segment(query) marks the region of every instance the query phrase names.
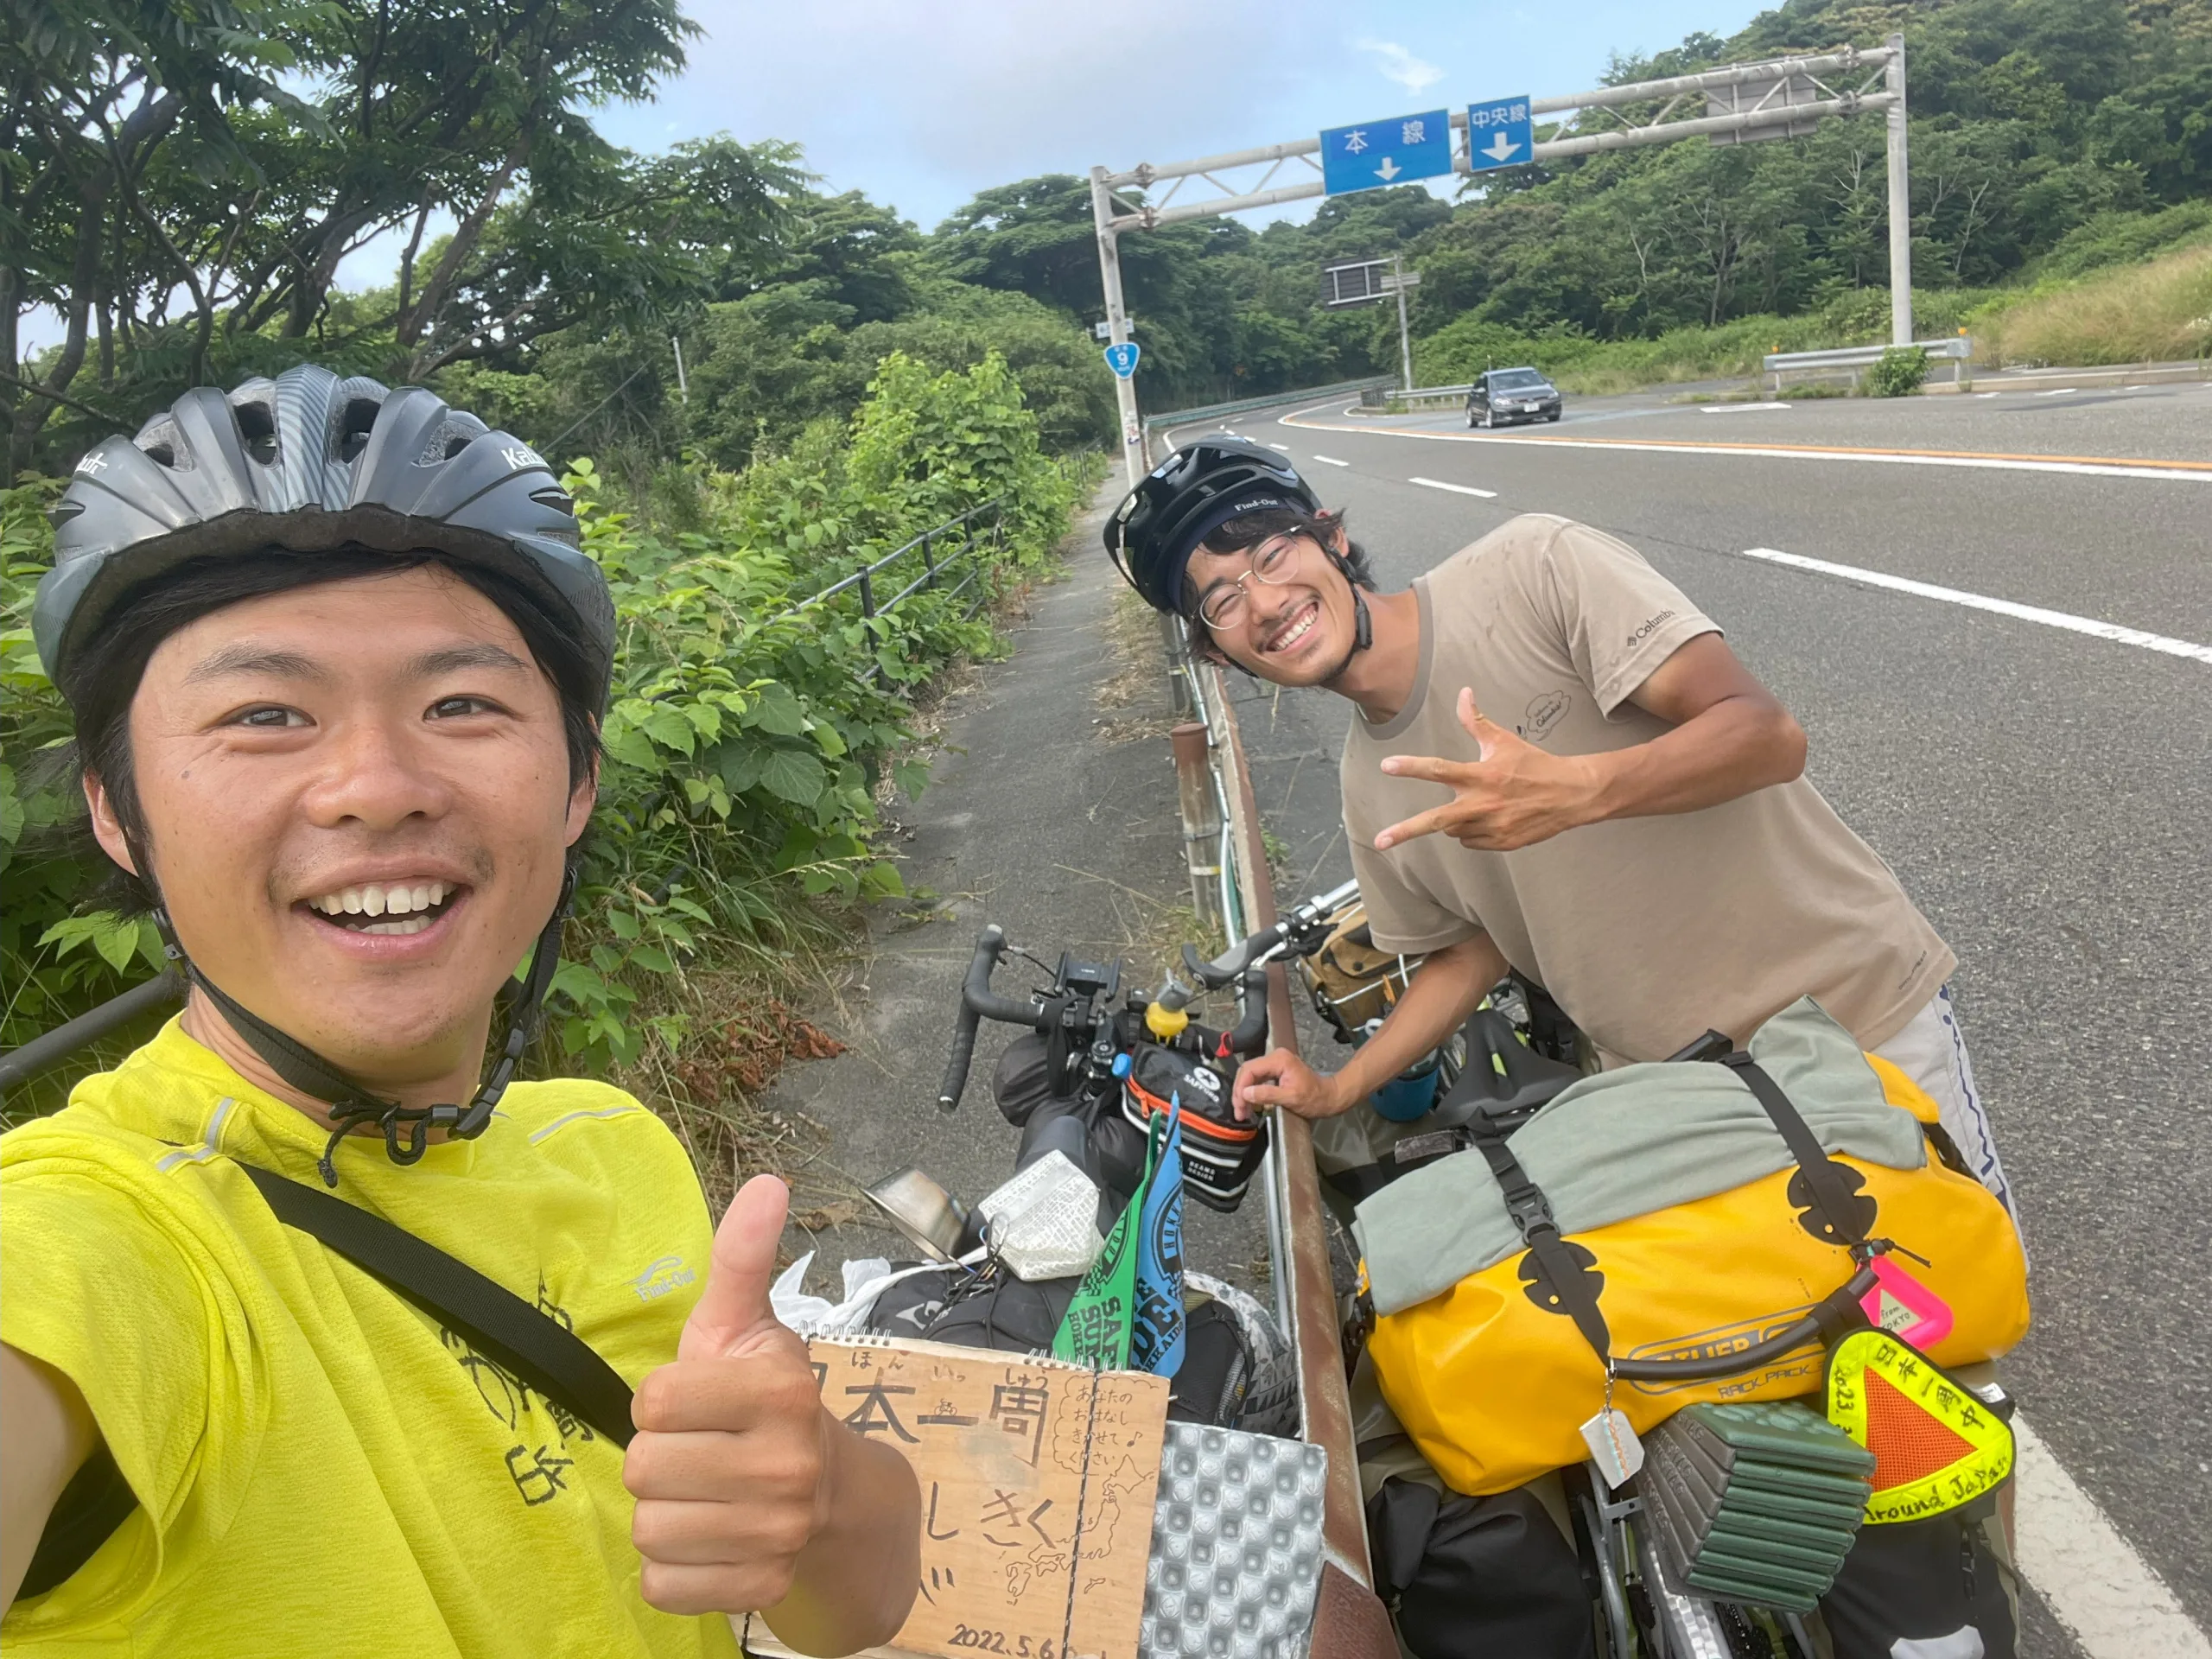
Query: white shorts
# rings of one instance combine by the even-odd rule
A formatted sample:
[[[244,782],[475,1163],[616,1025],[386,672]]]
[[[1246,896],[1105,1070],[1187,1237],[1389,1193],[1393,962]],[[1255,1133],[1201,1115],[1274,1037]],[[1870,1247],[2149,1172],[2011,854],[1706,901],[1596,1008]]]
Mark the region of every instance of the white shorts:
[[[1897,1033],[1872,1051],[1901,1069],[1936,1103],[1941,1121],[1972,1173],[2005,1205],[2018,1225],[2018,1211],[1994,1145],[1993,1135],[1953,1006],[1949,987],[1946,984]]]

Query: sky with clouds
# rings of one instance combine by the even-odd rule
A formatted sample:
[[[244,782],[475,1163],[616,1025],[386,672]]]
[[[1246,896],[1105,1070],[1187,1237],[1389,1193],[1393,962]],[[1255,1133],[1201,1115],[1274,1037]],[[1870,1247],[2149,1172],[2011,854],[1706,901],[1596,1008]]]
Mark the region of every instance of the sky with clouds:
[[[1110,11],[1050,0],[687,0],[686,12],[703,28],[682,75],[663,84],[654,103],[604,108],[594,118],[610,140],[642,151],[725,130],[747,143],[773,137],[797,141],[827,190],[858,188],[928,230],[982,189],[1040,174],[1162,163],[1297,139],[1323,130],[1498,96],[1565,94],[1597,86],[1612,53],[1656,52],[1699,29],[1727,36],[1765,8],[1750,0],[1122,0]],[[361,288],[392,281],[403,240],[396,232],[379,238],[340,264],[340,284]],[[60,318],[38,312],[24,320],[27,350],[59,341]],[[1311,215],[1310,200],[1246,215],[1250,222]],[[1454,180],[1431,186],[1448,197]]]
[[[689,0],[688,13],[705,29],[683,77],[664,86],[656,105],[603,111],[599,124],[612,139],[641,149],[725,130],[747,142],[775,136],[798,141],[830,189],[859,188],[928,229],[982,188],[1043,173],[1165,162],[1298,138],[1325,128],[1503,95],[1570,93],[1598,84],[1611,52],[1655,51],[1699,29],[1731,35],[1764,7],[1741,0],[1553,0],[1549,4],[1472,0],[1125,0],[1109,10],[1049,0],[809,0],[774,6],[725,0]],[[1310,204],[1275,211],[1301,217]]]

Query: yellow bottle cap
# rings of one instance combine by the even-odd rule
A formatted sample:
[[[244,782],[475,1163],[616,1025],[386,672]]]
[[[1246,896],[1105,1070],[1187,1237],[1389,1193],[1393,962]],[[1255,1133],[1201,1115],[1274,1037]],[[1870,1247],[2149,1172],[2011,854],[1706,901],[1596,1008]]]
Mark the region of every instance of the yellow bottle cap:
[[[1191,1020],[1187,1010],[1168,1009],[1161,1002],[1154,1001],[1147,1007],[1146,1023],[1147,1029],[1154,1037],[1163,1040],[1171,1039],[1183,1032]]]

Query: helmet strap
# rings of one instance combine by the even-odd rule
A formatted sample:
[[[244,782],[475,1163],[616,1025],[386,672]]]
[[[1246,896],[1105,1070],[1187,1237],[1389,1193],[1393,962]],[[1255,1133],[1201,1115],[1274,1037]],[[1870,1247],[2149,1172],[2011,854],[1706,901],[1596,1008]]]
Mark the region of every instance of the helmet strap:
[[[327,1104],[334,1131],[316,1166],[327,1187],[339,1183],[333,1157],[339,1142],[365,1121],[383,1128],[388,1156],[397,1166],[413,1165],[425,1154],[432,1129],[443,1129],[449,1138],[472,1139],[482,1134],[542,1026],[543,1004],[558,963],[561,938],[576,882],[574,865],[565,872],[559,899],[538,938],[520,991],[509,1003],[493,1065],[465,1109],[449,1103],[411,1109],[373,1093],[341,1070],[246,1008],[219,988],[188,958],[179,942],[165,909],[158,904],[151,914],[167,956],[213,1002],[234,1033],[283,1080],[300,1093]],[[142,870],[151,870],[138,849],[132,848]]]
[[[1354,614],[1354,639],[1343,660],[1321,683],[1331,686],[1347,671],[1357,653],[1370,648],[1372,642],[1372,619],[1358,583],[1353,580],[1349,561],[1325,543],[1323,547],[1332,564],[1346,582],[1351,595]]]

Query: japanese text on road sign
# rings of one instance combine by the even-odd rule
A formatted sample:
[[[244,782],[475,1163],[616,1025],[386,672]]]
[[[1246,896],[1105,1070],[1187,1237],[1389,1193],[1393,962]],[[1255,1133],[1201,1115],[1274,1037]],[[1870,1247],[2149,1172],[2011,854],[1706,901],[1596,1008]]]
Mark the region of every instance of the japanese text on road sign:
[[[1468,111],[1469,156],[1471,169],[1478,173],[1532,161],[1533,137],[1529,95],[1524,94],[1469,105]]]
[[[1452,171],[1448,111],[1438,110],[1322,131],[1320,140],[1325,193],[1338,194],[1446,175]]]

